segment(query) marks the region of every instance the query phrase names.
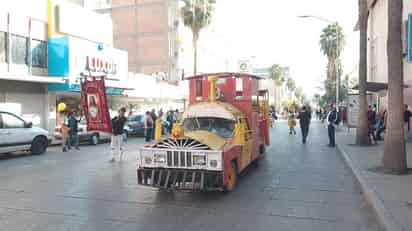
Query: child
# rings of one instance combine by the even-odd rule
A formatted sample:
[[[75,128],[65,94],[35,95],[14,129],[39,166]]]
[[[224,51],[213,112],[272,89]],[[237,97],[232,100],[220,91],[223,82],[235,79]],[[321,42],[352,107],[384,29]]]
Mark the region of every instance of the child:
[[[295,126],[296,126],[296,122],[294,113],[290,112],[288,116],[288,122],[289,130],[289,134],[290,136],[293,132],[294,135],[296,135]]]

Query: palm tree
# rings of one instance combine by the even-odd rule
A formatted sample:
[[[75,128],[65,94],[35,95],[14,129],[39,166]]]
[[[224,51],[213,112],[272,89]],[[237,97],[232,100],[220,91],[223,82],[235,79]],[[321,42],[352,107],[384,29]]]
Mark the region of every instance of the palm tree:
[[[270,71],[270,79],[272,79],[273,80],[275,85],[274,94],[275,106],[276,104],[277,108],[278,110],[280,106],[280,88],[284,83],[289,73],[289,68],[282,67],[282,66],[278,64],[275,64],[271,66]]]
[[[358,0],[359,8],[359,18],[360,40],[360,44],[359,57],[360,55],[359,64],[359,79],[358,83],[359,87],[359,114],[358,123],[356,131],[356,143],[363,146],[365,145],[369,145],[370,141],[368,135],[367,107],[366,91],[367,73],[367,36],[368,14],[368,9],[367,0]]]
[[[181,9],[181,14],[183,21],[184,25],[190,28],[192,32],[193,37],[194,59],[194,75],[198,74],[197,73],[197,44],[201,30],[207,26],[211,23],[212,12],[214,11],[214,4],[217,2],[214,0],[181,0],[184,2],[184,6]]]
[[[383,165],[384,169],[391,173],[399,174],[403,174],[407,173],[407,164],[403,125],[403,101],[403,66],[402,43],[402,25],[403,1],[395,0],[388,0],[388,28],[387,51],[388,73],[388,122],[385,137],[385,143],[383,161]]]
[[[330,80],[336,80],[338,76],[337,75],[337,70],[340,70],[340,61],[339,57],[344,47],[345,42],[345,38],[342,27],[337,23],[329,25],[323,30],[319,40],[321,50],[328,60],[327,71],[327,78]]]
[[[286,80],[286,85],[287,89],[291,92],[295,91],[296,87],[296,84],[293,78],[289,77]]]

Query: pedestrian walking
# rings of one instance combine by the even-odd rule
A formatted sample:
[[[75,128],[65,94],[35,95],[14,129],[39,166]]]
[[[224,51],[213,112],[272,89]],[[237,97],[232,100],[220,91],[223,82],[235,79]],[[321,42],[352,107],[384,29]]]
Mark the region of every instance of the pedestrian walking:
[[[155,125],[156,121],[157,121],[158,117],[156,114],[155,108],[154,110],[153,108],[150,114],[151,117],[154,125]],[[152,135],[151,139],[153,140],[155,138],[155,134],[152,130]],[[154,128],[154,126],[152,127]]]
[[[381,134],[386,130],[387,116],[387,110],[385,109],[381,115],[379,117],[379,121],[377,127],[376,136],[376,140],[382,140],[382,138]]]
[[[172,112],[171,110],[167,112],[166,120],[167,122],[167,127],[168,125],[167,130],[170,135],[171,133],[174,121],[174,119],[173,110]]]
[[[68,112],[65,104],[63,103],[59,103],[58,106],[57,120],[58,124],[60,127],[60,129],[62,137],[62,152],[67,152],[68,150],[69,135],[68,118]]]
[[[292,134],[296,135],[295,127],[296,125],[295,114],[291,112],[289,112],[288,117],[289,134],[289,135],[293,135]]]
[[[404,119],[404,129],[405,139],[407,139],[409,135],[410,131],[410,119],[412,116],[412,114],[407,104],[405,104]]]
[[[335,125],[336,127],[339,123],[339,116],[337,111],[334,105],[332,103],[330,106],[330,111],[327,117],[328,125],[328,131],[329,143],[329,147],[335,147]]]
[[[375,109],[372,109],[372,108],[369,104],[367,113],[368,127],[368,137],[370,141],[370,143],[376,143],[375,131],[376,125],[376,113]]]
[[[299,113],[298,117],[301,129],[302,137],[302,143],[305,144],[307,140],[308,132],[309,134],[309,129],[311,118],[311,112],[307,110],[306,106],[303,106],[300,112]]]
[[[148,110],[145,115],[144,123],[145,135],[145,140],[146,142],[150,142],[153,138],[151,137],[153,137],[152,132],[153,134],[153,129],[154,121],[153,121],[151,113]]]
[[[116,157],[119,157],[120,162],[123,158],[123,138],[124,126],[127,120],[125,116],[126,110],[126,108],[122,108],[118,111],[118,115],[112,119],[112,130],[111,143],[111,147],[112,159],[109,161],[113,162],[116,161]]]
[[[71,148],[73,145],[76,150],[80,150],[79,147],[78,127],[78,125],[80,121],[76,117],[76,112],[74,111],[73,110],[70,114],[68,121],[69,132],[68,149],[72,149]]]

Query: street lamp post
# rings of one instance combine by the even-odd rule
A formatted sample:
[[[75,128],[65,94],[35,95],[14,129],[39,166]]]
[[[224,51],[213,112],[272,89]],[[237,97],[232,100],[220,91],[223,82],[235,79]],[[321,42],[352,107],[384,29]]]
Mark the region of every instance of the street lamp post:
[[[336,109],[339,110],[339,104],[340,78],[339,67],[337,67],[335,71],[336,71],[336,100],[335,105],[336,103]],[[338,25],[338,21],[329,20],[318,16],[310,15],[301,15],[303,16],[299,16],[299,18],[312,18],[329,23]],[[340,31],[336,30],[337,44],[336,49],[336,53],[337,57],[339,57],[340,49],[339,50],[340,42],[340,37],[339,32]]]

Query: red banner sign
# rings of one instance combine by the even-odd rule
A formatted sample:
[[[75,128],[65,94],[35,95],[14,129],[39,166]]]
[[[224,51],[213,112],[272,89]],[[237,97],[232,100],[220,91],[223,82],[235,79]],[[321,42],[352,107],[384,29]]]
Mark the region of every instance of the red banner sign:
[[[107,99],[105,91],[105,83],[103,78],[99,78],[101,79],[83,80],[81,84],[81,88],[82,104],[84,113],[87,123],[87,131],[100,131],[105,132],[112,133],[112,128],[111,123],[110,116],[107,103]]]

